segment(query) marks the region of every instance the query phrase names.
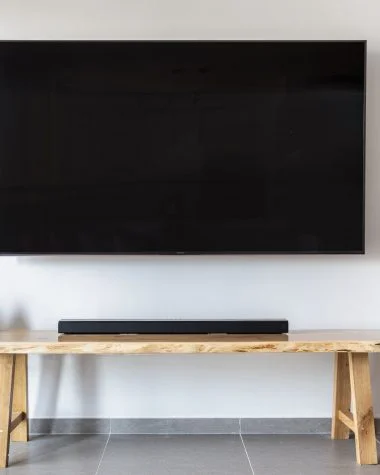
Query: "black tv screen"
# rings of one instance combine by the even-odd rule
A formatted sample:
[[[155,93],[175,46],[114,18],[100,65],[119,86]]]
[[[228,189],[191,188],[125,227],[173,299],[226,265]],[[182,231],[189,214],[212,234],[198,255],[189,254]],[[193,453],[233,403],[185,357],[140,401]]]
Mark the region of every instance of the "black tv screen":
[[[361,41],[261,42],[249,41],[219,42],[41,41],[16,42],[2,41],[0,45],[0,252],[4,254],[215,253],[364,253],[364,122],[366,43]]]

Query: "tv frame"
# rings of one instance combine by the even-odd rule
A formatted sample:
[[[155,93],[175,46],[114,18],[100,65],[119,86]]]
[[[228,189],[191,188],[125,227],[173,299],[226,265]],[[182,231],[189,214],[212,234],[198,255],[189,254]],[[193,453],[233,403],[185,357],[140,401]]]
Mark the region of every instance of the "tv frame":
[[[363,78],[364,82],[363,99],[363,184],[362,227],[361,232],[363,239],[363,248],[357,251],[246,251],[174,251],[162,251],[130,252],[126,251],[120,252],[39,252],[27,252],[23,251],[15,252],[5,252],[0,249],[0,256],[31,256],[118,256],[187,256],[208,255],[212,256],[257,255],[362,255],[366,254],[366,235],[365,228],[366,218],[365,214],[366,194],[366,131],[367,87],[368,41],[361,39],[356,40],[352,39],[336,40],[321,39],[303,40],[272,40],[214,39],[216,40],[166,39],[147,40],[133,39],[51,39],[47,40],[41,39],[26,40],[22,39],[1,39],[0,44],[9,43],[153,43],[157,42],[162,43],[269,43],[362,43],[364,47],[364,65]]]

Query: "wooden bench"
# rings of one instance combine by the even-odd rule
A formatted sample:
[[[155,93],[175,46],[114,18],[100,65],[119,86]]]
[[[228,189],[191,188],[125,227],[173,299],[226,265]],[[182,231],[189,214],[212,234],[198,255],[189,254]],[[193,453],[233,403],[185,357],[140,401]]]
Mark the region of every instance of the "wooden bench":
[[[27,365],[27,354],[124,354],[122,355],[169,353],[308,353],[335,353],[335,367],[332,424],[332,439],[348,439],[351,430],[355,435],[356,457],[359,464],[378,464],[368,353],[380,352],[380,331],[296,332],[285,335],[135,335],[59,336],[56,332],[19,331],[0,332],[0,467],[7,467],[8,461],[9,441],[28,441]]]

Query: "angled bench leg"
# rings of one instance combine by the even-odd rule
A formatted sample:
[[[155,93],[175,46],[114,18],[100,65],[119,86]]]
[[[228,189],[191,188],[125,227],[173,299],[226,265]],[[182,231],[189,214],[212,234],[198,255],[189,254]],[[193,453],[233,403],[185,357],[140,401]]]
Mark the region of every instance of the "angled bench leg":
[[[350,430],[355,433],[356,456],[358,464],[377,464],[378,462],[373,409],[372,402],[372,394],[370,378],[369,358],[367,353],[336,353],[335,358],[334,393],[334,400],[332,426],[332,439],[348,439]]]
[[[4,468],[8,466],[9,443],[11,427],[12,405],[12,397],[14,373],[15,359],[14,355],[10,354],[1,354],[0,357],[0,468]]]
[[[12,411],[15,417],[19,416],[21,420],[11,433],[11,440],[17,442],[27,442],[29,439],[28,416],[28,355],[19,354],[15,356],[15,368],[14,379],[13,398]]]
[[[349,360],[350,378],[352,397],[352,403],[353,425],[355,436],[357,462],[360,464],[377,464],[378,462],[375,429],[370,375],[369,358],[367,353],[349,353]]]

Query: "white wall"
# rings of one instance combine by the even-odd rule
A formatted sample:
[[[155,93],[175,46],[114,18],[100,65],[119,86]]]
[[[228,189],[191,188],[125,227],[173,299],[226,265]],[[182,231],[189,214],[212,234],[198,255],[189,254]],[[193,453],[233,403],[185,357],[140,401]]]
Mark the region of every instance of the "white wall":
[[[2,327],[23,325],[38,329],[56,329],[58,319],[63,316],[106,317],[288,317],[293,329],[320,328],[380,328],[380,87],[380,4],[378,0],[133,0],[0,0],[0,37],[4,39],[130,38],[253,39],[368,39],[367,176],[367,254],[363,256],[152,257],[0,258],[0,321]],[[331,399],[332,357],[328,355],[300,355],[171,356],[109,357],[62,357],[31,358],[31,415],[35,417],[326,417],[330,415]],[[380,417],[380,358],[373,357],[373,381],[376,394],[376,412]]]

